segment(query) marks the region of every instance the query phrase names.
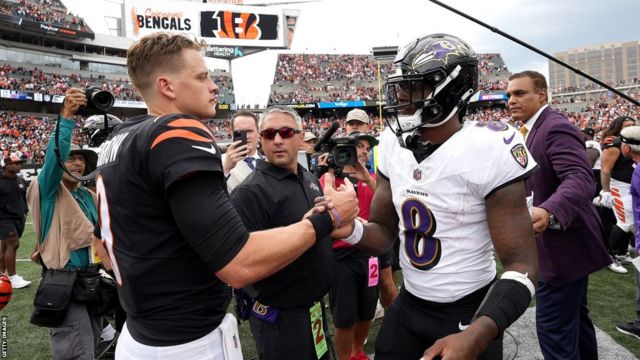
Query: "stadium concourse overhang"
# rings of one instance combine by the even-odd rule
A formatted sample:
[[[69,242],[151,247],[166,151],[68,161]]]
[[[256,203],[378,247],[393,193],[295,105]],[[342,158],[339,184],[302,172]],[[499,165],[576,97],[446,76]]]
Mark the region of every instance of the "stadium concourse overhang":
[[[59,95],[52,95],[23,91],[0,89],[0,109],[19,112],[34,113],[40,114],[40,116],[49,114],[53,116],[59,113],[63,100],[63,96]],[[111,109],[109,113],[122,119],[144,114],[148,111],[145,107],[118,106]]]
[[[70,27],[61,26],[51,23],[32,20],[21,17],[0,13],[0,31],[19,31],[25,33],[36,35],[48,35],[54,37],[62,37],[72,39],[82,39],[86,38],[91,39],[95,39],[95,34],[91,31],[84,31]]]

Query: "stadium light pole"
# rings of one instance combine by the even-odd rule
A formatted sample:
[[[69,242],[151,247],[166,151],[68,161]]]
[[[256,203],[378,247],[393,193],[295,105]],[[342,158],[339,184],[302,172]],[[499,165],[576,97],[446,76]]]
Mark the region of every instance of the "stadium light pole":
[[[381,71],[380,60],[390,60],[394,59],[398,51],[398,46],[387,46],[385,47],[373,47],[372,50],[373,57],[377,60],[378,74],[378,102],[379,120],[379,124],[381,129],[383,128],[382,111],[382,80]]]

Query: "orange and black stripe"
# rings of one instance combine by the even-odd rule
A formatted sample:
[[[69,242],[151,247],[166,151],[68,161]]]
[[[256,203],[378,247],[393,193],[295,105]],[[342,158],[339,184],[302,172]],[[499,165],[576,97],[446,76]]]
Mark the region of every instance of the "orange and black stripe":
[[[151,149],[152,149],[163,141],[173,138],[183,138],[206,143],[214,143],[213,135],[210,129],[198,120],[184,118],[180,118],[167,123],[167,126],[172,127],[177,129],[165,131],[156,138],[151,145]],[[195,129],[199,129],[205,132],[209,137],[203,136],[193,131]]]

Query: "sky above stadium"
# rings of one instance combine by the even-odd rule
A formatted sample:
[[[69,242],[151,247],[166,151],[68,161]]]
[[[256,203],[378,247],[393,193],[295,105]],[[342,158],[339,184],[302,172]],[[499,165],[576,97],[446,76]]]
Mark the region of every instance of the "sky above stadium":
[[[450,33],[465,40],[478,52],[500,52],[511,72],[533,69],[548,74],[548,63],[547,59],[485,28],[444,9],[427,0],[323,0],[314,2],[271,6],[301,10],[291,50],[269,50],[234,60],[231,66],[237,104],[266,105],[273,77],[278,53],[333,53],[368,54],[373,46],[401,46],[420,36],[438,32]],[[467,0],[440,0],[549,54],[578,47],[610,42],[640,40],[640,0],[493,0],[489,1]],[[109,34],[109,20],[105,16],[120,17],[120,0],[62,0],[71,12],[83,16],[95,32]],[[210,68],[227,68],[226,61],[210,60]],[[260,3],[282,3],[287,1],[277,0],[260,1],[244,0],[245,5]]]

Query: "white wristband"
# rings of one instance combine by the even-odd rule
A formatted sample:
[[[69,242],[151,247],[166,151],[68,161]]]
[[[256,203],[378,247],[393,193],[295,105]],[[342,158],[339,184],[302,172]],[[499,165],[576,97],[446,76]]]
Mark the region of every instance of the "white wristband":
[[[535,286],[528,277],[528,273],[522,273],[515,271],[505,271],[500,278],[503,279],[515,280],[515,281],[519,282],[527,287],[530,293],[532,298],[534,297],[535,293]]]
[[[354,228],[353,232],[346,238],[342,240],[351,245],[355,245],[360,242],[362,238],[364,230],[363,224],[360,221],[354,220]]]

